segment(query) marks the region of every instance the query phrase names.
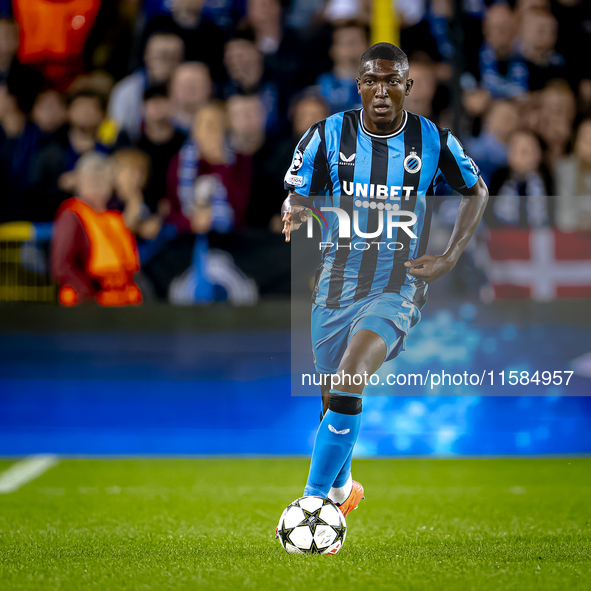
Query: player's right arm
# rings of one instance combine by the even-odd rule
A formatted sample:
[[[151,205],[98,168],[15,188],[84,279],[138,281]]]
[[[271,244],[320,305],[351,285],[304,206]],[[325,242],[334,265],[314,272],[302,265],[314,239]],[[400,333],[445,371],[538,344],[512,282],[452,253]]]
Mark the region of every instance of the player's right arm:
[[[291,231],[296,230],[307,221],[309,213],[305,206],[309,205],[310,199],[302,196],[292,191],[290,191],[283,203],[281,212],[282,214],[283,228],[282,232],[285,236],[285,241],[289,243],[291,235]]]
[[[282,206],[283,233],[287,242],[290,242],[291,232],[298,229],[302,224],[306,222],[310,214],[307,208],[311,206],[315,198],[326,188],[328,176],[328,167],[324,137],[325,119],[313,125],[301,139],[295,151],[291,165],[285,176],[284,184],[289,193]]]

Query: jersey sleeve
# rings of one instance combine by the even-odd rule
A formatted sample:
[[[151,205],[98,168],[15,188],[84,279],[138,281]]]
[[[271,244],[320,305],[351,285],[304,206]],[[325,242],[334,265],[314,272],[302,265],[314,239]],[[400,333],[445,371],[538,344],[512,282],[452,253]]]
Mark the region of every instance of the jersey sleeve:
[[[320,122],[311,127],[302,138],[295,150],[291,165],[284,178],[284,185],[287,190],[292,190],[301,196],[313,198],[319,195],[326,186],[328,177],[328,167],[325,147],[321,126],[325,122]]]
[[[463,146],[459,140],[448,130],[441,130],[441,148],[439,166],[436,176],[436,181],[441,180],[441,176],[443,176],[448,185],[457,192],[474,186],[478,180],[480,172],[478,167],[474,161],[467,155]]]

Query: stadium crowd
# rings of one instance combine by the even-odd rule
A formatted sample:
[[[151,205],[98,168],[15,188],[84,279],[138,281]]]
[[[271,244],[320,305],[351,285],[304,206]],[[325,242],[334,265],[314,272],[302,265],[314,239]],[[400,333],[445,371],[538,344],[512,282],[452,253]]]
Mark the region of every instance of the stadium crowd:
[[[144,296],[182,303],[228,299],[236,303],[253,303],[257,294],[290,293],[289,249],[281,236],[280,205],[284,198],[283,179],[298,140],[310,125],[334,112],[361,106],[355,83],[359,57],[370,44],[371,0],[0,0],[0,221],[55,222],[52,254],[54,275],[61,284],[75,285],[80,298],[91,298],[113,281],[137,303],[127,231],[134,232],[141,264],[140,286]],[[454,129],[479,167],[492,195],[486,217],[488,225],[516,227],[555,226],[565,231],[591,230],[591,65],[584,51],[591,47],[591,3],[581,0],[464,1],[463,15],[454,19],[452,0],[396,0],[401,47],[408,53],[414,86],[405,108]],[[109,236],[117,235],[117,261],[124,273],[101,275],[102,287],[84,277],[80,259],[93,243],[92,227],[109,247]],[[97,211],[119,211],[124,224],[83,213],[79,201]],[[461,88],[461,125],[458,130],[453,88]],[[441,186],[439,195],[451,195]]]

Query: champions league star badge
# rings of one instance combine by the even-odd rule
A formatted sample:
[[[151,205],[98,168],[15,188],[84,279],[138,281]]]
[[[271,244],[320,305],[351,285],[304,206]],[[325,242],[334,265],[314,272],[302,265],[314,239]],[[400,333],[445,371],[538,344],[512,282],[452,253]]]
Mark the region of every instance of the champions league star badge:
[[[417,173],[421,170],[422,166],[422,161],[415,151],[411,151],[409,155],[405,158],[403,164],[405,169],[408,173],[413,174]]]
[[[303,163],[303,155],[301,151],[297,150],[294,156],[292,164],[290,170],[290,172],[296,172],[302,167]]]

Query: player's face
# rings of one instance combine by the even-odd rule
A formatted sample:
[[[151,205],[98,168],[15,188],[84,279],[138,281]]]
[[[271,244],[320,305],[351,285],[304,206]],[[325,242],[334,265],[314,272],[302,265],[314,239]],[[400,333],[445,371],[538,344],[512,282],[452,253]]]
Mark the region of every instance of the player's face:
[[[405,96],[409,94],[412,87],[413,81],[408,78],[408,71],[404,71],[397,63],[387,60],[377,59],[364,64],[357,81],[359,93],[361,97],[363,107],[370,121],[380,130],[389,131],[393,129],[399,124]]]

